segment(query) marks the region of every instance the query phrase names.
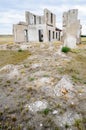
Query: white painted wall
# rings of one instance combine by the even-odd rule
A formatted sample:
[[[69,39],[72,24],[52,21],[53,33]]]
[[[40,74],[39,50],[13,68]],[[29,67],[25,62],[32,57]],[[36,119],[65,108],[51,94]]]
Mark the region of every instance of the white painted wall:
[[[49,29],[51,32],[51,42],[58,41],[59,39],[59,31],[57,31],[56,32],[56,28],[57,27],[47,26],[47,32],[48,42],[49,40]],[[53,36],[53,31],[54,33],[54,39]],[[56,33],[57,32],[57,39],[56,37]]]
[[[38,24],[36,25],[29,25],[28,28],[28,38],[30,42],[39,42],[39,30],[43,30],[43,42],[46,42],[47,40],[47,38],[46,33],[47,35],[46,30],[46,25],[44,24]]]
[[[76,48],[76,39],[74,35],[67,34],[67,36],[64,40],[64,46],[66,46],[73,49],[74,48]]]
[[[24,23],[28,26],[26,26],[22,24],[21,25],[17,24],[16,23],[16,27],[14,28],[16,28],[14,32],[14,36],[15,42],[26,42],[25,34],[24,33],[24,29],[26,29],[27,27],[28,33],[28,42],[39,42],[39,30],[43,30],[43,42],[49,42],[49,29],[51,32],[51,40],[50,42],[59,40],[59,34],[58,34],[59,32],[57,31],[57,39],[56,36],[56,15],[49,11],[50,10],[44,9],[44,14],[41,16],[36,15],[27,11],[25,13],[26,22]],[[54,33],[54,39],[53,36],[53,31]]]

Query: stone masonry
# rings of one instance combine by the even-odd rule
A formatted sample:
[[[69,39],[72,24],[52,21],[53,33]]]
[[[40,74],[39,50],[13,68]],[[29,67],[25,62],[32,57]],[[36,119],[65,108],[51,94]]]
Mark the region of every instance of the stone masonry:
[[[62,39],[64,43],[64,46],[67,46],[71,48],[75,48],[77,43],[78,45],[81,41],[80,37],[81,33],[81,29],[80,20],[78,18],[78,10],[77,9],[73,9],[71,10],[67,11],[69,12],[64,12],[63,15],[63,35]]]
[[[59,41],[60,39],[60,34],[61,30],[56,27],[56,15],[51,12],[47,9],[44,9],[44,11],[43,15],[39,16],[32,13],[28,11],[25,12],[25,17],[26,21],[25,19],[26,22],[20,22],[17,24],[13,25],[13,32],[14,38],[14,42],[18,43],[27,42],[46,42]]]

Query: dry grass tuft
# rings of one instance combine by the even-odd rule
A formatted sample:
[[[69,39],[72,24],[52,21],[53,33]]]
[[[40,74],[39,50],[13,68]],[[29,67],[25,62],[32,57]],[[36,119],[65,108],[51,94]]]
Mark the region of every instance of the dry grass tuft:
[[[77,83],[77,82],[84,83],[85,85],[86,81],[86,49],[81,50],[77,51],[77,54],[75,50],[75,52],[70,52],[69,54],[72,58],[72,60],[66,64],[66,65],[63,70],[63,73],[70,75],[72,77],[73,81]]]
[[[0,50],[0,66],[3,66],[9,64],[14,64],[15,65],[21,62],[25,59],[30,55],[32,54],[28,51],[22,51],[22,52],[7,50]]]

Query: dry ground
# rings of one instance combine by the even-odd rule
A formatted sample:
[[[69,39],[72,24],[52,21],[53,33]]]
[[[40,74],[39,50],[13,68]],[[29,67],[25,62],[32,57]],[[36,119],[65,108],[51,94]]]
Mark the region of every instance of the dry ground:
[[[4,50],[0,50],[0,67],[3,66],[7,65],[8,64],[14,64],[15,65],[19,63],[25,59],[30,55],[30,52],[28,51],[24,51],[18,50],[18,51]]]
[[[82,43],[86,43],[86,37],[82,37],[81,39]]]
[[[0,35],[0,44],[12,44],[13,42],[13,36],[11,35]]]
[[[29,43],[27,44],[28,48],[26,51],[18,51],[21,46],[22,45],[8,45],[6,51],[1,49],[0,54],[0,109],[0,130],[86,130],[86,74],[86,45],[84,44],[79,45],[77,49],[71,50],[69,53],[65,54],[60,52],[60,48],[62,44],[62,43]],[[37,108],[35,105],[37,101],[46,101],[48,105],[46,109],[35,112]],[[32,112],[31,105],[34,106]],[[16,51],[13,50],[15,49]],[[11,65],[6,65],[9,64]]]

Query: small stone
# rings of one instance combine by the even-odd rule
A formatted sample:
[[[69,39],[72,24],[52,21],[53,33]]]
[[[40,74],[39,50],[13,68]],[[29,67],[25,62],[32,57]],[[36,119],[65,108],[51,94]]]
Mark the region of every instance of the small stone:
[[[61,90],[64,95],[68,93],[68,90],[64,88],[61,89],[63,90]]]
[[[45,100],[41,101],[36,101],[30,104],[26,104],[25,107],[26,108],[30,109],[28,110],[34,112],[35,112],[43,110],[47,108],[48,104]]]
[[[71,102],[70,106],[71,108],[75,108],[76,106],[74,102]]]
[[[17,119],[15,114],[14,114],[10,116],[12,117],[11,118],[14,123]]]
[[[7,106],[5,106],[5,110],[8,110],[10,108]]]
[[[44,126],[42,125],[44,124],[40,124],[40,127]]]
[[[59,111],[55,110],[51,113],[54,115],[58,113],[58,112]]]

